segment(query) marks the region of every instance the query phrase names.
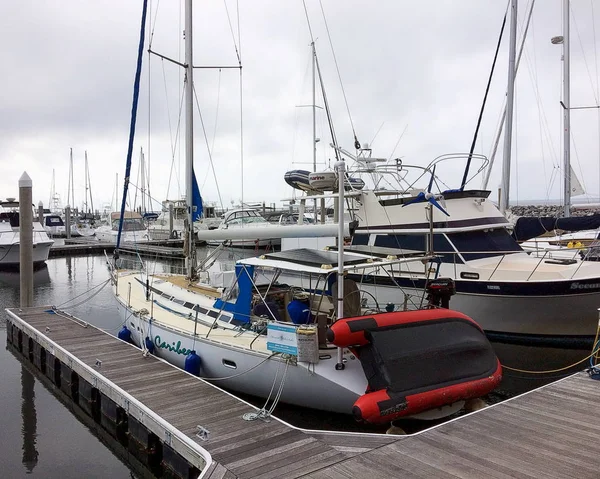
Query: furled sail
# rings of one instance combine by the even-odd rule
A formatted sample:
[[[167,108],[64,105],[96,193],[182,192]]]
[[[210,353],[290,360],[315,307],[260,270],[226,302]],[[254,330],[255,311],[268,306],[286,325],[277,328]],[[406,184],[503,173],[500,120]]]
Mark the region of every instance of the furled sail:
[[[192,169],[192,221],[198,221],[202,217],[203,209],[203,201],[199,189],[197,181],[195,174]]]

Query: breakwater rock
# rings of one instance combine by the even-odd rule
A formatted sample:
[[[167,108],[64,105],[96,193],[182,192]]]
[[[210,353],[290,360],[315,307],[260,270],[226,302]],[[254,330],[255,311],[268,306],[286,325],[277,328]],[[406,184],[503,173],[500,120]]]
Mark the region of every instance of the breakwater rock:
[[[543,217],[563,217],[563,207],[558,205],[520,205],[518,206],[514,206],[510,208],[510,215],[516,217],[526,216]],[[583,216],[587,216],[600,213],[600,208],[596,207],[579,207],[571,209],[571,216],[575,216],[579,217]]]

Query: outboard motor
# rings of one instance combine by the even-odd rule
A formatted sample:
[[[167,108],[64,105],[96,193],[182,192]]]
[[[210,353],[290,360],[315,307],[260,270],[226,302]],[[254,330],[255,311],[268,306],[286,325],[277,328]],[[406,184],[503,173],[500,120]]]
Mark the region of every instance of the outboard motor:
[[[439,307],[449,309],[450,297],[456,293],[456,289],[454,280],[450,278],[438,278],[428,283],[426,288],[427,292],[427,299],[430,308],[437,308]]]

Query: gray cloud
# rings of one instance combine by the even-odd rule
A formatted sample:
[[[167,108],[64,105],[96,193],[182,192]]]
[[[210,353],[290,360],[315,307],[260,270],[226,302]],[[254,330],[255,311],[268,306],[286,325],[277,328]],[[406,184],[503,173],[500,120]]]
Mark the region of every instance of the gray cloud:
[[[3,76],[0,109],[0,153],[4,170],[0,183],[3,196],[16,196],[18,178],[25,168],[34,180],[34,199],[48,202],[52,169],[56,170],[56,191],[66,197],[69,147],[74,147],[77,203],[83,200],[83,151],[88,150],[96,206],[112,200],[116,173],[123,179],[141,8],[141,2],[83,2],[72,0],[50,3],[27,1],[0,4]],[[361,141],[370,143],[383,123],[373,145],[376,156],[390,156],[403,130],[407,129],[394,154],[410,163],[425,164],[443,153],[469,150],[506,3],[489,0],[408,2],[404,1],[375,2],[331,0],[323,3],[356,133]],[[311,102],[309,34],[301,1],[279,2],[265,0],[240,3],[243,68],[244,199],[273,202],[292,194],[283,181],[284,171],[312,161],[310,109],[297,107]],[[548,40],[561,32],[561,1],[538,2],[517,82],[517,102],[511,196],[521,199],[557,198],[561,189],[559,180],[548,190],[552,170],[561,162],[561,49]],[[148,143],[148,59],[145,55],[132,179],[136,176],[140,145],[149,152],[153,195],[160,200],[179,193],[175,178],[168,185],[175,142],[175,170],[183,169],[183,140],[175,141],[182,73],[173,65],[153,57],[150,64],[151,139]],[[224,202],[241,199],[239,71],[195,70],[196,90],[210,145],[214,142],[213,159]],[[595,31],[589,3],[572,1],[572,105],[596,105]],[[195,4],[195,61],[197,65],[236,65],[237,60],[223,3]],[[339,142],[349,149],[353,145],[352,132],[318,2],[309,0],[307,5]],[[572,113],[573,165],[591,194],[599,194],[598,111],[591,110]],[[172,58],[182,59],[180,3],[161,1],[154,25],[153,49]],[[503,43],[476,152],[489,154],[506,89],[506,39]],[[203,134],[196,116],[195,169],[207,201],[218,199]],[[326,122],[320,110],[318,159],[323,166],[332,155]],[[455,187],[463,173],[458,165],[447,173],[448,183]],[[490,188],[496,189],[500,178],[499,160],[493,170]],[[227,2],[234,30],[237,36],[235,2]],[[527,2],[520,2],[520,23],[524,18]]]

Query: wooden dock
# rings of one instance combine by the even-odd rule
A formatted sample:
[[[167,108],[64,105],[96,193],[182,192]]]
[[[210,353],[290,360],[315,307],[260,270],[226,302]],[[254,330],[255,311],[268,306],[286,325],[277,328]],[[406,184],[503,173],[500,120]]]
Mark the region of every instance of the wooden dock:
[[[18,346],[24,361],[30,361],[47,376],[56,379],[56,371],[48,368],[57,360],[61,363],[58,387],[85,407],[85,397],[95,397],[104,409],[108,399],[131,416],[128,434],[141,444],[145,440],[162,440],[161,465],[182,471],[177,477],[196,477],[202,471],[202,478],[255,478],[306,477],[327,479],[411,477],[512,478],[600,478],[600,416],[594,413],[600,398],[600,383],[581,373],[531,392],[413,435],[399,436],[301,430],[276,419],[247,421],[242,418],[245,413],[257,411],[255,407],[204,381],[180,370],[153,356],[144,357],[139,349],[65,313],[45,307],[9,310],[7,333],[12,344]],[[140,434],[131,427],[137,422],[149,430],[147,435]],[[86,382],[96,391],[90,394]],[[156,451],[146,444],[146,451]]]

